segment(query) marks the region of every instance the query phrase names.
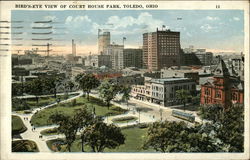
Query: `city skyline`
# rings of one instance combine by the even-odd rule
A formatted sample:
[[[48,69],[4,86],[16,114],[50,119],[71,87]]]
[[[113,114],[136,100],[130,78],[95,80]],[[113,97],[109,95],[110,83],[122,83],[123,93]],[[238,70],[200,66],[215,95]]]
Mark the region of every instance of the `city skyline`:
[[[166,11],[162,10],[153,10],[143,11],[139,10],[135,11],[127,10],[129,11],[104,11],[101,16],[98,11],[91,10],[85,11],[22,11],[14,10],[12,13],[12,21],[22,20],[22,17],[27,17],[29,14],[29,21],[23,21],[23,29],[12,29],[13,32],[23,32],[23,35],[13,35],[14,38],[24,37],[22,46],[14,47],[14,49],[30,49],[36,47],[28,47],[35,43],[31,40],[34,36],[32,27],[44,27],[52,25],[53,29],[47,29],[39,30],[39,32],[46,32],[51,31],[54,33],[48,37],[53,39],[51,41],[54,54],[71,53],[71,40],[74,39],[76,43],[77,53],[85,54],[91,52],[96,55],[98,49],[97,42],[97,37],[98,29],[108,29],[111,33],[111,43],[114,42],[121,45],[123,37],[126,37],[125,48],[137,48],[142,46],[142,34],[144,33],[156,31],[156,28],[162,29],[162,26],[166,26],[166,29],[180,32],[181,48],[185,48],[192,44],[197,48],[205,48],[209,51],[216,52],[241,52],[244,48],[244,22],[243,11],[237,10],[226,10],[222,11],[208,10],[206,11],[192,10],[170,10]],[[46,21],[52,19],[52,23],[34,24],[35,21]],[[13,23],[12,26],[22,25]],[[40,35],[35,37],[45,37]],[[18,43],[14,41],[13,44]],[[45,42],[38,42],[42,44]]]

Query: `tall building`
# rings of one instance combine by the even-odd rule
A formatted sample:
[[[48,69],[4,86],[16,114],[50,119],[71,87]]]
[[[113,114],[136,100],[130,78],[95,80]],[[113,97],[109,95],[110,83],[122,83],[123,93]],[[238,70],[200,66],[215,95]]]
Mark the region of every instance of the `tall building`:
[[[159,70],[165,67],[178,66],[180,66],[180,32],[174,32],[169,30],[165,30],[159,31],[158,28],[156,32],[146,33],[143,34],[143,59],[144,67],[150,70]]]
[[[100,29],[98,29],[98,53],[103,54],[107,53],[106,52],[106,48],[107,50],[108,45],[110,45],[110,32],[102,32],[102,30]]]
[[[108,45],[106,54],[111,56],[112,67],[113,69],[117,69],[120,70],[124,68],[124,64],[123,53],[124,47],[123,45],[111,44],[113,45]]]
[[[142,58],[143,58],[142,49],[124,49],[123,54],[124,58],[123,56],[124,62],[124,68],[128,67],[132,67],[141,68],[143,67],[143,63]]]

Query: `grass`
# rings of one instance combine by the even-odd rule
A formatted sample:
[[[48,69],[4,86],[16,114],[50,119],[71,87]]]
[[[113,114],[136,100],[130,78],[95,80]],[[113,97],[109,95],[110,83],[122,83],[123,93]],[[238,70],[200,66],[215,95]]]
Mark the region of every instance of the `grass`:
[[[133,127],[133,128],[122,129],[122,132],[125,136],[126,137],[125,144],[122,145],[117,148],[113,149],[105,149],[104,152],[156,152],[153,150],[143,150],[142,147],[143,143],[145,140],[146,136],[147,128],[143,128],[143,129],[137,127]],[[71,148],[72,152],[81,152],[81,140],[78,138],[73,144]],[[58,139],[54,140],[50,140],[46,142],[49,148],[52,149],[53,149],[52,144],[55,142],[59,141],[63,141],[62,139],[58,140]],[[61,148],[60,152],[67,152],[66,147],[66,145],[62,145]],[[90,150],[89,146],[85,146],[85,148],[84,148],[86,152],[91,152],[91,148]],[[54,148],[55,150],[55,147]]]
[[[40,134],[43,135],[55,135],[59,134],[57,128],[54,128],[50,129],[46,129],[41,131]]]
[[[114,118],[113,117],[112,122],[116,123],[120,123],[131,122],[137,120],[137,117],[131,116],[125,116],[127,117]]]
[[[65,115],[71,116],[74,114],[75,110],[85,107],[86,107],[91,113],[95,107],[95,112],[97,116],[117,115],[125,113],[128,110],[125,110],[113,105],[108,109],[104,103],[100,100],[96,98],[90,97],[90,101],[86,101],[88,100],[84,97],[80,97],[75,100],[73,100],[70,102],[56,105],[52,107],[40,111],[32,116],[31,122],[34,126],[38,127],[39,126],[51,125],[53,123],[49,121],[49,117],[54,114],[57,113],[61,113]]]
[[[12,135],[14,135],[22,133],[26,131],[27,129],[22,120],[19,116],[12,115]]]
[[[39,150],[35,142],[34,141],[26,140],[19,140],[15,141],[12,141],[12,152],[39,152]]]
[[[30,109],[37,108],[51,104],[56,102],[56,98],[53,96],[49,96],[51,97],[40,97],[38,102],[37,104],[36,98],[32,98],[22,99],[22,100],[26,106],[25,107]],[[60,100],[64,100],[72,97],[77,95],[79,94],[74,94],[70,95],[67,95],[69,96],[63,95],[57,95],[57,98],[60,98]],[[23,109],[18,105],[22,105],[18,103],[16,103],[12,105],[12,110],[15,111],[22,111]]]

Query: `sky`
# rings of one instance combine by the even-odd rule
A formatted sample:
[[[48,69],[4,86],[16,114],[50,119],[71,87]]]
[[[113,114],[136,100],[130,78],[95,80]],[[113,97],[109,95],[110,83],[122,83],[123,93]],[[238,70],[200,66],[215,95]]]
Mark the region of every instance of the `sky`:
[[[49,42],[52,44],[51,49],[54,54],[60,54],[71,53],[71,40],[74,39],[76,43],[77,53],[86,54],[92,53],[93,54],[97,53],[97,39],[98,29],[108,29],[111,34],[111,42],[115,42],[117,44],[122,44],[123,37],[126,37],[125,48],[137,48],[142,46],[142,34],[148,32],[155,32],[157,27],[161,29],[163,25],[170,30],[180,32],[181,46],[182,48],[186,48],[190,45],[192,45],[196,48],[205,48],[209,51],[218,52],[239,52],[243,51],[244,45],[244,14],[242,10],[102,10],[75,10],[53,11],[38,11],[12,10],[12,21],[22,20],[24,23],[12,23],[12,27],[23,25],[23,28],[12,28],[12,32],[22,32],[22,34],[12,35],[12,38],[23,38],[22,45],[13,49],[30,49],[33,44],[47,44],[48,41],[35,41],[31,38],[45,39],[48,38],[52,38]],[[52,29],[32,29],[32,27],[39,27],[41,26],[52,26]],[[53,32],[53,34],[47,35],[34,35],[33,32],[38,32],[42,33],[49,32]],[[35,21],[45,21],[47,20],[52,20],[52,23],[35,23]],[[21,42],[13,40],[13,44],[17,44]],[[39,47],[41,50],[45,48]]]

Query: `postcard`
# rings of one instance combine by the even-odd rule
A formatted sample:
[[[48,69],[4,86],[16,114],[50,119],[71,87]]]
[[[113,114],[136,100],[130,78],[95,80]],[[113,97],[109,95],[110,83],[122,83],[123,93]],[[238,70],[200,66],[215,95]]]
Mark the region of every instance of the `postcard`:
[[[0,68],[1,154],[1,159],[6,160],[78,159],[122,159],[126,160],[187,159],[249,159],[249,79],[249,2],[245,1],[32,1],[10,1],[2,0],[0,4]]]

